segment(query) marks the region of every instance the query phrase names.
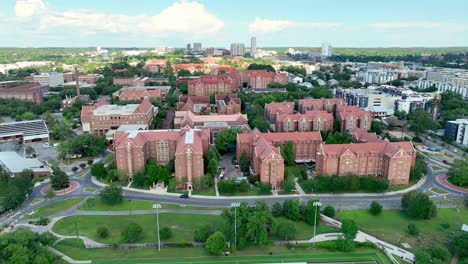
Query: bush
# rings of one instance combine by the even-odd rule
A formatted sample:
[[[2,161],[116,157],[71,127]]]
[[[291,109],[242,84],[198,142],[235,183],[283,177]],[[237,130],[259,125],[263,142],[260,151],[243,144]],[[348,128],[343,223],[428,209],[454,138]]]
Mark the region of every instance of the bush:
[[[86,163],[80,163],[79,165],[83,170],[86,166]]]
[[[422,139],[418,136],[416,136],[412,138],[412,141],[421,143],[422,141]]]
[[[93,164],[94,160],[92,159],[88,159],[87,162],[88,166],[89,165]]]
[[[172,230],[170,228],[166,227],[161,229],[160,229],[159,233],[160,235],[160,239],[162,240],[166,240],[172,237]]]
[[[287,193],[291,193],[294,189],[295,187],[295,183],[293,179],[289,178],[281,182],[281,190]]]
[[[341,238],[337,238],[339,239],[335,240],[337,245],[337,249],[344,252],[350,252],[354,250],[354,241],[352,240],[345,239]]]
[[[47,226],[50,222],[49,218],[44,217],[40,217],[40,219],[33,223],[36,225],[45,226]]]
[[[283,202],[283,211],[282,209],[283,214],[285,217],[294,221],[298,221],[302,218],[300,205],[298,200],[287,200]]]
[[[96,163],[91,166],[91,170],[90,170],[92,175],[99,179],[103,179],[107,177],[107,170],[104,165],[103,163]]]
[[[419,229],[413,224],[409,224],[408,227],[408,234],[412,236],[418,236],[419,234]]]
[[[73,167],[70,169],[74,172],[75,172],[79,169],[77,167]]]
[[[440,245],[436,245],[431,248],[431,254],[432,258],[440,259],[441,260],[445,262],[447,261],[450,255],[448,249]]]
[[[283,223],[278,223],[275,229],[275,234],[281,239],[287,240],[294,239],[297,231],[294,225],[294,224],[287,222]]]
[[[305,192],[309,193],[313,191],[317,193],[327,193],[331,192],[338,193],[357,191],[379,192],[383,192],[387,190],[389,186],[387,179],[377,178],[368,176],[362,177],[356,175],[342,176],[336,176],[338,175],[329,176],[319,175],[310,180],[302,181],[301,184],[302,187]]]
[[[271,192],[272,187],[271,184],[267,183],[257,183],[256,186],[258,189],[258,194],[270,194]]]
[[[194,240],[197,242],[206,242],[206,241],[210,235],[211,235],[216,231],[214,226],[210,224],[207,224],[195,230],[194,235]]]
[[[138,241],[142,239],[143,237],[143,231],[142,227],[138,224],[134,223],[131,223],[127,225],[121,232],[122,241],[125,243],[133,243]]]
[[[326,216],[333,218],[335,215],[335,210],[333,206],[329,205],[328,205],[323,209],[322,213]]]
[[[375,201],[373,201],[370,206],[369,211],[371,214],[375,216],[381,214],[382,210],[382,205]]]
[[[436,216],[437,212],[437,209],[434,203],[427,194],[420,192],[414,191],[405,194],[404,195],[401,201],[402,205],[402,210],[409,216],[413,218],[422,219],[429,219]]]
[[[223,233],[219,232],[217,232],[208,237],[208,238],[205,244],[206,249],[207,249],[210,254],[217,255],[221,254],[224,250],[226,242],[226,239]]]
[[[222,194],[234,194],[237,190],[237,186],[234,179],[225,179],[218,182],[218,191]]]
[[[109,234],[109,231],[107,227],[105,226],[99,226],[96,230],[96,234],[97,234],[99,238],[107,238]]]
[[[326,241],[318,242],[315,244],[317,248],[320,248],[325,249],[330,251],[334,251],[338,250],[338,249],[336,241],[330,240],[332,241]]]
[[[249,189],[249,185],[247,181],[246,180],[242,180],[238,187],[238,190],[241,192],[247,192]]]
[[[279,202],[275,202],[272,206],[271,208],[271,212],[274,217],[278,217],[282,216],[283,212],[283,208],[281,204]]]

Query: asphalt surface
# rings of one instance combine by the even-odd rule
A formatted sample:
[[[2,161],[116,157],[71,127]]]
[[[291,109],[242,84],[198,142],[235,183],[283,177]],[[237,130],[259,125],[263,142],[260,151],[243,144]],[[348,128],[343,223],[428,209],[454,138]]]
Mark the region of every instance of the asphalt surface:
[[[135,191],[125,190],[123,192],[125,199],[135,199],[166,203],[181,204],[185,205],[213,207],[227,207],[234,202],[246,202],[253,204],[260,199],[271,205],[276,202],[281,202],[292,199],[304,199],[317,198],[321,201],[323,206],[331,205],[338,209],[367,209],[372,201],[377,201],[386,209],[401,209],[401,198],[403,194],[350,194],[312,194],[292,196],[265,196],[261,198],[257,196],[249,197],[197,197],[191,197],[187,199],[180,198],[177,196],[164,194],[144,193]],[[40,191],[45,185],[36,186],[27,200],[23,205],[14,212],[7,216],[0,216],[0,224],[11,223],[18,219],[24,214],[32,211],[40,207],[57,201],[75,197],[96,197],[103,187],[94,184],[91,179],[92,175],[88,172],[83,177],[71,177],[71,180],[76,181],[80,183],[80,187],[71,193],[53,198],[36,204],[30,204],[35,198],[44,198]],[[420,191],[426,191],[432,187],[436,187],[447,192],[445,195],[435,195],[431,196],[438,206],[455,206],[455,204],[450,204],[450,200],[464,198],[464,194],[452,190],[437,182],[435,176],[447,173],[447,170],[441,170],[433,172],[429,165],[429,170],[425,182],[417,189]],[[89,187],[98,190],[93,193],[83,191]],[[111,154],[106,152],[104,158]],[[432,159],[426,159],[430,164]]]

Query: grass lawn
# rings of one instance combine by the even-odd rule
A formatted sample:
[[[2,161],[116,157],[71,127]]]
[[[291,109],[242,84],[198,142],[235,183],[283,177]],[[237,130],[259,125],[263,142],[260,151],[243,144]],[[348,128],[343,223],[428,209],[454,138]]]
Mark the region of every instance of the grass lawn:
[[[198,192],[199,191],[193,191],[192,194],[197,195],[214,196],[216,196],[216,191],[214,186],[211,187],[207,190],[202,191]]]
[[[278,223],[290,223],[294,224],[297,232],[295,237],[294,240],[307,240],[312,238],[313,236],[313,225],[309,225],[306,223],[301,221],[297,222],[295,222],[284,217],[278,217],[280,218],[275,218],[277,224]],[[323,224],[319,224],[316,229],[316,234],[319,234],[336,232],[338,230],[330,226]],[[277,237],[274,239],[278,240],[282,240],[285,238],[279,238]]]
[[[156,214],[146,214],[144,215],[106,216],[101,215],[95,216],[72,216],[61,219],[54,225],[53,230],[59,234],[70,235],[75,234],[75,230],[74,223],[77,222],[79,234],[88,236],[99,242],[108,243],[119,243],[121,240],[120,234],[123,227],[132,222],[140,224],[144,232],[144,238],[141,242],[156,242]],[[224,222],[220,216],[212,215],[178,214],[172,213],[159,213],[160,229],[167,227],[172,229],[172,237],[166,242],[188,242],[193,241],[194,231],[198,228],[206,224],[220,225]],[[97,227],[106,225],[109,230],[109,237],[104,239],[97,237],[96,232]]]
[[[429,190],[438,194],[447,194],[447,192],[441,189],[436,187],[433,187],[429,189]]]
[[[304,173],[301,171],[305,171],[305,167],[302,165],[296,165],[294,166],[285,166],[285,175],[287,175],[289,177],[296,177],[301,178],[302,173]]]
[[[236,251],[227,257],[223,256],[217,257],[209,256],[204,248],[199,247],[189,248],[164,248],[159,252],[155,249],[150,248],[118,249],[107,248],[105,249],[85,249],[82,241],[75,239],[66,239],[53,246],[55,248],[76,260],[87,260],[92,259],[94,264],[114,263],[126,263],[130,264],[145,263],[192,263],[196,264],[209,263],[239,264],[256,263],[261,263],[311,261],[319,261],[332,260],[336,261],[367,260],[378,260],[380,263],[387,264],[391,263],[383,253],[377,250],[371,249],[358,249],[351,253],[330,252],[323,249],[289,250],[285,247],[277,246],[271,246],[253,247]],[[362,264],[367,264],[367,262],[359,262]],[[268,255],[271,251],[272,255]]]
[[[426,248],[434,244],[434,240],[440,243],[448,242],[449,236],[459,232],[461,226],[468,218],[468,209],[461,207],[458,212],[456,209],[449,208],[438,209],[438,215],[434,218],[430,220],[416,220],[406,217],[401,211],[393,210],[384,210],[380,216],[373,216],[366,210],[341,210],[337,212],[337,218],[342,220],[346,218],[355,220],[358,224],[361,230],[377,237],[387,242],[397,245],[397,244],[406,242],[413,248],[409,251],[416,251],[422,248]],[[415,224],[421,233],[418,237],[414,237],[407,234],[408,224]],[[444,229],[440,224],[448,224],[451,226],[447,229]]]
[[[152,210],[152,206],[155,202],[151,201],[139,200],[130,200],[124,199],[122,203],[115,205],[108,205],[100,201],[100,199],[93,198],[89,198],[80,208],[80,210],[85,211],[121,211],[140,210]],[[211,210],[224,209],[221,207],[207,207],[189,206],[185,206],[182,204],[174,204],[160,203],[163,209],[180,209],[203,210]]]
[[[51,204],[40,207],[39,208],[35,210],[34,214],[27,216],[27,218],[36,218],[48,216],[62,211],[67,209],[75,205],[84,199],[82,198],[70,198],[68,199],[62,200]]]
[[[88,192],[93,193],[97,190],[94,188],[88,187],[83,190],[86,192]]]

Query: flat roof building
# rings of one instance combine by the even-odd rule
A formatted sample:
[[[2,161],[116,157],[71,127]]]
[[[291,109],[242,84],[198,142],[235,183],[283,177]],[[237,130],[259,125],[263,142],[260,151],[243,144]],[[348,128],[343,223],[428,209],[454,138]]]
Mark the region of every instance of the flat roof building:
[[[40,141],[49,142],[49,131],[46,124],[45,124],[44,120],[31,120],[29,121],[23,121],[3,123],[0,124],[0,142],[13,141],[20,140],[24,142],[35,142]]]
[[[5,152],[0,152],[0,166],[7,170],[7,171],[13,175],[18,175],[25,170],[30,170],[34,173],[32,176],[36,177],[48,175],[52,175],[52,169],[37,159],[35,158],[25,158],[21,156],[17,153],[12,151],[7,151]]]

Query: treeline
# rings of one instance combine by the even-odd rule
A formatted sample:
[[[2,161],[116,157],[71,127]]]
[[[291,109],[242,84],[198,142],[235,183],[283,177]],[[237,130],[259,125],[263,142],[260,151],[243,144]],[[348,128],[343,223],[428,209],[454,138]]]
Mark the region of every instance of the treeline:
[[[12,178],[9,173],[4,169],[0,165],[0,213],[4,211],[11,210],[16,208],[26,200],[27,196],[32,190],[33,184],[31,179],[32,171],[26,170],[20,174]]]
[[[359,176],[355,175],[341,176],[335,175],[329,176],[323,175],[319,175],[309,180],[304,180],[300,181],[300,185],[306,193],[327,193],[334,192],[332,193],[355,192],[359,191],[370,192],[384,192],[389,188],[389,184],[387,179],[368,176]]]

